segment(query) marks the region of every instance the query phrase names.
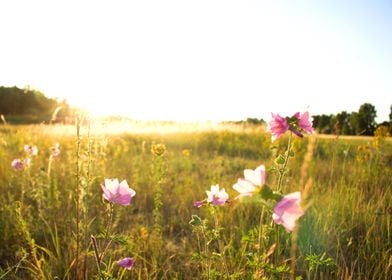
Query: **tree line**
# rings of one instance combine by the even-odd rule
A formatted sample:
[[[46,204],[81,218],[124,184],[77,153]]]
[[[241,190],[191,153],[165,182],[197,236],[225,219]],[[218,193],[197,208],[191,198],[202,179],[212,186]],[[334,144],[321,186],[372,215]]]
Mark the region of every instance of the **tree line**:
[[[69,106],[65,100],[61,101],[51,98],[46,97],[42,92],[28,88],[23,89],[16,87],[6,87],[0,86],[0,116],[3,123],[8,122],[12,124],[43,123],[51,123],[56,122],[65,123],[72,118],[74,109]],[[379,124],[376,123],[377,112],[375,106],[369,103],[365,103],[360,106],[358,112],[351,112],[343,111],[335,115],[331,114],[313,115],[313,126],[318,133],[326,134],[349,135],[373,135],[377,127],[384,125],[392,136],[392,104],[390,108],[389,121],[385,121]],[[251,118],[245,120],[236,122],[228,122],[226,123],[243,124],[258,125],[267,123],[263,119]]]
[[[318,133],[326,134],[347,135],[374,135],[375,130],[380,126],[384,126],[388,130],[391,135],[392,133],[392,104],[390,108],[389,121],[385,121],[381,123],[377,124],[375,119],[377,116],[377,112],[375,106],[369,103],[364,103],[359,108],[358,112],[351,112],[343,111],[335,115],[332,114],[328,115],[324,114],[320,115],[313,115],[313,126]]]
[[[16,87],[6,87],[0,86],[0,115],[3,123],[7,122],[13,124],[41,123],[60,122],[66,122],[66,119],[72,114],[72,110],[65,100],[61,101],[51,98],[46,97],[42,92],[28,88],[23,89]]]
[[[313,115],[313,127],[318,133],[325,134],[348,135],[367,135],[371,136],[374,135],[376,129],[381,126],[384,127],[385,131],[392,135],[392,104],[390,108],[389,121],[385,121],[381,123],[376,123],[377,112],[375,106],[369,103],[363,103],[357,112],[351,112],[343,111],[335,115],[333,114],[329,114]],[[264,119],[248,118],[244,120],[223,122],[228,124],[245,125],[267,125],[267,123]]]

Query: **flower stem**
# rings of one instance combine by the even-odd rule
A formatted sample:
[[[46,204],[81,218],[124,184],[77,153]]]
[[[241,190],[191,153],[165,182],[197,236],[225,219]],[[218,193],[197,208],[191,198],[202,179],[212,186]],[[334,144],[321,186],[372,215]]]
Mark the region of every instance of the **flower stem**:
[[[292,244],[290,253],[291,257],[290,274],[290,280],[294,280],[295,278],[296,260],[296,255],[298,236],[298,228],[299,227],[295,226],[292,236]]]
[[[210,279],[210,259],[208,246],[208,242],[207,237],[204,226],[202,226],[201,229],[202,229],[202,233],[204,241],[204,251],[205,255],[207,258],[206,266],[207,274],[208,275],[207,279]]]
[[[260,252],[261,250],[262,239],[263,231],[263,225],[264,209],[264,205],[262,205],[262,209],[260,214],[259,229],[258,241],[259,247]]]
[[[113,217],[114,208],[112,204],[110,204],[109,213],[109,217],[107,226],[105,234],[105,237],[104,237],[107,242],[100,256],[101,261],[102,260],[104,255],[106,251],[110,245],[112,241],[113,240],[109,239],[110,230],[112,225]]]
[[[284,162],[282,167],[279,171],[279,177],[278,182],[277,191],[280,192],[282,187],[284,176],[285,175],[290,155],[292,140],[292,132],[290,131],[288,143],[284,158]]]
[[[99,253],[97,244],[96,239],[93,235],[90,236],[93,247],[94,250],[96,263],[100,279],[102,280],[104,279],[101,272],[101,259]]]
[[[223,263],[226,275],[226,278],[229,279],[230,277],[229,271],[227,265],[225,256],[224,247],[220,238],[218,240],[218,244],[220,252],[220,253]],[[217,211],[216,211],[215,207],[212,207],[213,215],[214,216],[215,228],[216,232],[219,232],[219,223],[217,215]]]
[[[51,169],[53,157],[53,155],[50,155],[48,162],[47,176],[50,178]]]

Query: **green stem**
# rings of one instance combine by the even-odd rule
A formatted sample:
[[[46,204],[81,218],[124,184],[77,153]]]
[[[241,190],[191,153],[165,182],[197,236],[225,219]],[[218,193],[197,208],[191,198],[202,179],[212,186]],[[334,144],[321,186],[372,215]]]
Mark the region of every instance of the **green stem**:
[[[51,169],[53,157],[53,155],[50,155],[49,159],[48,164],[47,176],[50,178]]]
[[[96,239],[93,235],[90,236],[93,247],[94,250],[96,263],[100,279],[102,280],[104,279],[102,275],[101,268],[101,259],[99,253],[97,244]]]
[[[290,253],[291,257],[291,261],[290,276],[290,280],[294,280],[295,279],[296,261],[296,255],[298,236],[298,227],[296,226],[292,234],[292,244]]]
[[[81,146],[80,131],[80,121],[78,116],[76,120],[77,137],[77,141],[76,160],[76,186],[75,190],[76,194],[76,249],[75,270],[75,276],[78,277],[78,263],[79,259],[80,241],[80,187],[80,170],[79,166],[80,150]]]
[[[23,235],[29,247],[29,251],[31,259],[31,262],[34,268],[34,271],[37,275],[38,279],[45,279],[45,275],[41,265],[41,261],[38,259],[37,254],[37,247],[34,240],[31,235],[26,222],[23,217],[22,213],[22,209],[23,205],[22,202],[18,203],[17,201],[16,208],[16,213],[20,228]]]
[[[27,172],[26,170],[22,170],[23,173],[22,174],[23,178],[21,188],[21,198],[20,200],[22,205],[24,204],[25,188],[26,183],[27,185],[27,180],[26,176],[27,178],[26,172]]]
[[[208,247],[208,242],[204,226],[201,227],[204,241],[204,252],[206,257],[207,257],[206,267],[208,278],[206,279],[210,279],[210,259]]]
[[[106,251],[110,245],[112,241],[109,237],[110,230],[112,225],[113,217],[114,208],[112,204],[110,204],[109,215],[108,223],[107,226],[105,234],[105,237],[104,237],[107,243],[106,244],[100,256],[101,261],[102,260],[104,255]]]
[[[263,225],[264,209],[264,205],[262,205],[262,208],[260,216],[259,227],[259,232],[258,241],[259,247],[259,251],[261,251],[262,238],[263,230]]]
[[[277,191],[280,192],[283,184],[284,175],[285,175],[288,162],[290,155],[292,140],[292,132],[290,131],[288,143],[287,148],[285,154],[285,159],[282,167],[279,171],[279,175]]]
[[[87,244],[88,240],[88,226],[89,228],[88,219],[88,199],[87,195],[89,192],[89,190],[91,182],[91,160],[92,142],[90,138],[90,123],[89,121],[87,134],[88,144],[88,150],[87,175],[87,183],[85,187],[84,194],[85,194],[82,199],[84,212],[83,210],[83,235],[84,243]],[[88,254],[86,252],[85,256],[85,260],[83,264],[83,274],[87,276],[87,256]],[[87,251],[88,253],[88,248]]]
[[[161,209],[163,205],[162,198],[163,191],[162,190],[162,186],[165,173],[165,162],[163,156],[160,156],[154,155],[154,159],[153,174],[155,183],[154,190],[154,208],[153,212],[154,222],[154,230],[157,234],[160,239],[161,242],[162,240],[162,214]]]
[[[229,279],[230,277],[229,271],[227,265],[225,256],[224,247],[220,238],[220,236],[219,235],[218,244],[219,248],[221,257],[223,262],[226,275],[226,278]],[[219,231],[219,224],[216,210],[214,206],[213,207],[213,213],[215,225],[215,229],[218,233]]]

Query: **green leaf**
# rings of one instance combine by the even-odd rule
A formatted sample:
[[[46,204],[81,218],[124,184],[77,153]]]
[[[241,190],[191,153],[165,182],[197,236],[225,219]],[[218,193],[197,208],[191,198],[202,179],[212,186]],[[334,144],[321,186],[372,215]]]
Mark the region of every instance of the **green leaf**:
[[[279,201],[283,196],[280,194],[273,192],[271,188],[266,185],[265,185],[261,187],[260,194],[262,198],[262,199],[266,200],[270,199],[272,200]]]
[[[275,163],[279,165],[280,165],[284,164],[285,160],[285,157],[281,154],[275,159]]]
[[[261,187],[260,192],[261,197],[265,200],[267,200],[271,198],[272,196],[273,198],[273,192],[271,188],[266,185],[265,185]]]
[[[268,172],[272,172],[279,169],[275,168],[277,167],[271,166],[270,167],[269,166],[267,170]]]
[[[201,226],[203,224],[202,220],[199,216],[195,215],[192,215],[191,218],[190,222],[188,223],[192,226]]]

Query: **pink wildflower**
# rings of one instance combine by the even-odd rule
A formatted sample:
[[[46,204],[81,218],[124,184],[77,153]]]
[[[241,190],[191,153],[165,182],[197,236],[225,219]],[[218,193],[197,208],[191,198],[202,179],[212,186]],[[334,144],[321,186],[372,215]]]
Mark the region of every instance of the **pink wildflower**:
[[[272,217],[275,223],[283,225],[288,231],[293,231],[297,219],[298,219],[305,213],[300,204],[301,202],[301,192],[295,192],[289,194],[285,196],[277,203],[273,209],[273,215]]]
[[[25,162],[26,167],[30,167],[31,163],[31,158],[26,158],[24,162]]]
[[[130,270],[132,269],[135,263],[132,258],[128,257],[122,259],[117,261],[117,264],[121,267],[126,268],[124,269]]]
[[[204,200],[202,201],[196,201],[194,204],[195,207],[200,208],[204,205],[205,205],[205,201]]]
[[[247,169],[244,170],[244,179],[238,179],[237,183],[233,185],[233,188],[240,193],[236,198],[236,199],[243,196],[251,196],[262,187],[265,183],[266,179],[266,175],[265,166],[263,165],[259,165],[255,170]]]
[[[113,203],[118,204],[125,206],[129,205],[131,203],[132,197],[134,197],[136,193],[134,190],[129,187],[127,181],[123,180],[120,184],[118,179],[105,179],[105,184],[101,186],[104,193],[103,192],[103,197],[107,200]]]
[[[293,117],[289,118],[289,130],[299,137],[303,138],[303,132],[310,134],[314,132],[308,111],[302,114],[298,111]]]
[[[310,134],[314,132],[314,130],[312,126],[312,123],[309,116],[309,112],[305,112],[302,114],[297,113],[296,116],[299,115],[298,120],[298,124],[301,129]]]
[[[207,200],[208,202],[213,204],[214,206],[219,205],[224,205],[227,201],[229,197],[229,196],[225,190],[226,189],[223,189],[219,190],[219,185],[212,185],[210,191],[206,191],[208,197]]]
[[[35,146],[28,145],[24,145],[24,150],[25,152],[30,154],[34,156],[36,156],[38,153],[38,148]]]
[[[11,164],[11,165],[15,170],[19,171],[23,169],[24,165],[22,160],[20,159],[14,159]]]
[[[278,114],[276,114],[272,113],[272,117],[273,119],[269,122],[269,126],[268,128],[269,130],[272,134],[272,141],[273,141],[282,135],[289,129],[289,125],[286,118],[283,117]]]
[[[59,147],[60,145],[59,143],[55,143],[54,147],[52,147],[52,156],[55,158],[59,156],[60,155],[60,151]]]

